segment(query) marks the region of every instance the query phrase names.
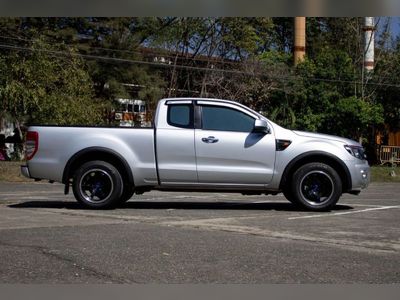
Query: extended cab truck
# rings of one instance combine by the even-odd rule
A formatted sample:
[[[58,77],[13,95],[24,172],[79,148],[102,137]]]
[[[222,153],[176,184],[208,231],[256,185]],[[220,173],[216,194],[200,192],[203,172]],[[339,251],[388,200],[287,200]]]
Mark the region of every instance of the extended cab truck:
[[[22,173],[27,177],[64,183],[66,195],[71,185],[76,200],[90,208],[110,208],[130,199],[134,193],[139,194],[154,189],[162,190],[187,191],[237,192],[245,194],[276,194],[282,191],[286,198],[293,203],[314,211],[327,210],[334,206],[343,193],[358,193],[369,184],[369,168],[362,146],[354,141],[339,137],[284,129],[256,112],[236,102],[224,100],[192,98],[159,100],[153,128],[118,128],[35,126],[29,127],[26,141],[27,165],[21,167]]]

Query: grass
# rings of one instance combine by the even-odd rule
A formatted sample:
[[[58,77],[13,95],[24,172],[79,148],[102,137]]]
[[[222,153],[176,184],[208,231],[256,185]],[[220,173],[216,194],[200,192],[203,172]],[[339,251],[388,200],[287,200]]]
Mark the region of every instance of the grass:
[[[20,170],[20,166],[24,164],[24,162],[17,162],[11,161],[13,162],[7,161],[0,161],[0,181],[19,182],[31,182],[34,180],[26,178],[21,174]]]
[[[374,166],[372,167],[371,168],[371,182],[400,182],[400,167],[395,167],[394,170],[392,167],[384,166]],[[390,174],[393,169],[395,173],[396,175],[395,177],[391,176]]]
[[[24,164],[24,162],[10,162],[0,161],[0,181],[19,182],[32,182],[32,179],[29,179],[22,176],[20,172],[20,165]],[[390,176],[390,171],[391,173],[392,168],[387,166],[373,166],[371,169],[371,182],[400,182],[400,166],[394,169],[397,176],[394,177]]]

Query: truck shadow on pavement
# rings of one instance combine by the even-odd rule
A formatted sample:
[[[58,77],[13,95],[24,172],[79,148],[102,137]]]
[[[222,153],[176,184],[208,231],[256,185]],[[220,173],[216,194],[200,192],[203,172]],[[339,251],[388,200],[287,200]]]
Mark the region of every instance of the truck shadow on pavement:
[[[243,202],[203,202],[181,201],[173,201],[169,202],[161,201],[129,201],[118,206],[116,209],[159,209],[196,210],[200,209],[207,210],[265,210],[288,211],[308,211],[300,207],[294,205],[288,202],[265,202],[261,203]],[[22,202],[17,204],[7,205],[11,208],[35,208],[58,209],[85,210],[92,210],[82,206],[82,205],[77,202],[67,201],[29,201],[27,202]],[[354,209],[350,206],[337,204],[331,211],[348,210]]]

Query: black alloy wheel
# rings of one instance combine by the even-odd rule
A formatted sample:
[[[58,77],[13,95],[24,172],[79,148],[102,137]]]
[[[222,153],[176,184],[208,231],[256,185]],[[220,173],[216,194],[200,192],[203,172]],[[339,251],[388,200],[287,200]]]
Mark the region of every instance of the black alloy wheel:
[[[82,165],[75,173],[73,180],[73,190],[76,200],[89,208],[113,208],[119,201],[123,191],[123,182],[120,174],[117,168],[115,168],[112,164],[102,161],[91,161]]]
[[[300,167],[294,174],[292,179],[291,192],[296,202],[304,207],[304,208],[315,211],[322,211],[331,209],[338,201],[342,193],[342,182],[338,174],[335,169],[328,165],[323,163],[309,163]]]

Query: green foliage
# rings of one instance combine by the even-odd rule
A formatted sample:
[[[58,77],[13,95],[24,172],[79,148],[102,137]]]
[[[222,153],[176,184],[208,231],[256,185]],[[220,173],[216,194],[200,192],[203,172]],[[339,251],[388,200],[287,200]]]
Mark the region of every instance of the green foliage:
[[[352,81],[354,77],[351,58],[341,50],[325,47],[323,51],[317,55],[315,60],[307,59],[297,67],[297,75],[301,78],[298,85],[298,89],[294,92],[293,96],[296,100],[296,105],[295,109],[298,116],[297,126],[304,130],[328,132],[332,130],[329,125],[329,119],[332,117],[331,112],[336,105],[339,99],[351,96],[353,93],[352,85],[346,81]]]
[[[217,56],[221,58],[228,58],[237,60],[246,58],[266,48],[270,41],[273,25],[270,18],[241,18],[237,17],[215,18],[194,18],[180,17],[178,18],[148,18],[144,21],[147,25],[146,35],[148,43],[154,47],[162,48],[175,51],[195,57],[196,55],[213,56]]]
[[[292,57],[290,53],[274,50],[270,50],[272,51],[267,51],[262,53],[259,57],[260,61],[266,64],[266,65],[281,66],[288,67],[292,60]]]
[[[312,131],[316,131],[339,135],[356,139],[366,135],[372,126],[383,123],[383,107],[379,104],[375,104],[368,100],[357,96],[357,87],[354,83],[356,79],[354,65],[350,56],[344,50],[324,46],[322,51],[317,53],[314,59],[308,58],[297,66],[295,76],[289,72],[286,72],[286,78],[271,94],[270,99],[269,118],[286,127]],[[275,67],[289,65],[289,58],[284,54],[269,52],[261,56],[262,60]]]
[[[383,107],[378,104],[374,104],[352,96],[354,97],[344,98],[339,100],[330,112],[329,121],[329,127],[332,132],[338,134],[355,139],[366,135],[371,126],[374,125],[382,124],[384,120],[383,115]]]
[[[38,36],[38,32],[52,45],[51,50],[72,51],[76,54],[84,54],[115,59],[115,61],[96,59],[87,60],[83,64],[83,60],[73,56],[73,63],[78,63],[77,69],[84,67],[84,71],[89,78],[83,79],[81,73],[76,77],[72,76],[74,80],[70,81],[70,87],[74,84],[81,86],[77,81],[89,80],[90,98],[96,100],[97,109],[90,111],[100,111],[104,108],[110,109],[116,105],[115,98],[130,98],[137,99],[140,93],[145,95],[147,100],[154,102],[165,93],[163,81],[158,72],[142,65],[118,62],[117,59],[122,59],[138,61],[143,59],[137,47],[146,40],[148,36],[159,25],[156,21],[152,27],[145,27],[153,18],[0,18],[0,32],[5,39],[5,44],[14,43],[22,44],[23,47],[32,47],[32,37]],[[5,59],[11,58],[17,61],[21,56],[25,58],[26,54],[19,53],[17,57],[11,51],[0,51]],[[60,61],[71,58],[63,58],[61,54],[55,59]],[[52,101],[49,101],[49,112],[55,110],[51,105]],[[33,116],[37,120],[42,120],[36,112]],[[48,60],[55,60],[54,56],[47,55]],[[53,117],[58,122],[66,120]],[[69,87],[65,86],[64,97]],[[49,44],[44,46],[43,50],[49,48]],[[92,122],[86,119],[77,121]],[[36,44],[37,49],[43,46]],[[49,67],[42,64],[45,70]],[[66,65],[65,60],[60,65]],[[53,90],[49,85],[48,89]],[[22,116],[23,119],[29,119]],[[39,115],[43,116],[44,112]]]
[[[293,43],[293,18],[283,17],[272,18],[272,28],[271,37],[269,45],[271,49],[274,49],[280,52],[292,53]]]
[[[382,105],[384,109],[385,124],[388,125],[391,130],[400,130],[400,109],[399,92],[400,62],[400,38],[398,38],[393,48],[379,53],[380,57],[379,64],[376,66],[372,80],[379,83],[383,81],[385,84],[380,85],[373,87],[376,94],[376,101]]]
[[[142,65],[125,63],[118,63],[114,61],[106,62],[97,60],[89,62],[89,71],[92,79],[96,84],[95,92],[97,97],[101,99],[106,99],[111,102],[118,98],[137,98],[146,95],[146,99],[142,98],[141,99],[154,102],[160,98],[165,93],[154,93],[154,90],[162,90],[165,85],[158,72]],[[128,60],[137,61],[143,60],[139,50],[140,45],[157,26],[158,22],[152,18],[92,18],[89,23],[90,30],[85,31],[86,35],[96,38],[90,39],[83,45],[90,51],[96,50],[96,55]]]
[[[358,72],[361,72],[361,68],[357,68],[356,65],[362,61],[363,41],[363,18],[328,18],[314,17],[312,18],[307,18],[307,38],[306,42],[307,56],[312,59],[322,53],[326,47],[334,49],[339,49],[349,55],[355,64],[354,67],[356,67]]]
[[[285,100],[281,102],[279,106],[275,107],[269,117],[273,120],[278,122],[283,126],[287,128],[294,128],[296,123],[296,116],[294,111],[287,98]]]
[[[0,59],[0,67],[2,71],[0,77],[0,96],[3,102],[2,109],[8,112],[17,123],[27,122],[32,123],[65,125],[63,124],[97,124],[101,122],[101,111],[93,100],[93,92],[91,79],[84,67],[82,60],[75,55],[75,51],[62,45],[50,45],[39,39],[32,44],[32,52],[20,52],[12,53]],[[66,57],[57,56],[48,52],[53,50],[69,51],[70,55]]]
[[[0,34],[11,38],[3,43],[15,43],[41,50],[59,50],[70,52],[69,56],[59,56],[41,51],[35,52],[0,50],[0,92],[1,99],[0,116],[11,115],[21,121],[68,123],[100,122],[99,109],[110,107],[116,98],[146,99],[150,111],[154,109],[156,101],[163,96],[204,96],[233,99],[248,105],[285,127],[336,134],[354,138],[365,137],[372,127],[384,122],[393,129],[400,128],[400,107],[398,99],[399,90],[397,86],[385,85],[358,84],[362,80],[367,83],[377,83],[384,82],[398,85],[400,58],[400,41],[387,49],[379,38],[376,45],[376,67],[374,73],[362,78],[363,39],[362,18],[307,18],[306,61],[293,68],[292,52],[293,48],[293,18],[265,18],[219,17],[199,18],[177,17],[115,18],[0,18]],[[50,42],[38,41],[32,45],[30,40],[39,32]],[[82,60],[75,53],[85,54],[106,59],[97,58]],[[140,64],[136,61],[157,62],[158,66]],[[227,72],[214,72],[210,69],[221,69]],[[122,58],[132,63],[116,61]]]
[[[221,18],[218,26],[222,27],[221,28],[224,44],[228,47],[237,50],[239,57],[246,53],[253,54],[261,47],[263,46],[270,35],[270,30],[272,26],[271,20],[267,18]]]

